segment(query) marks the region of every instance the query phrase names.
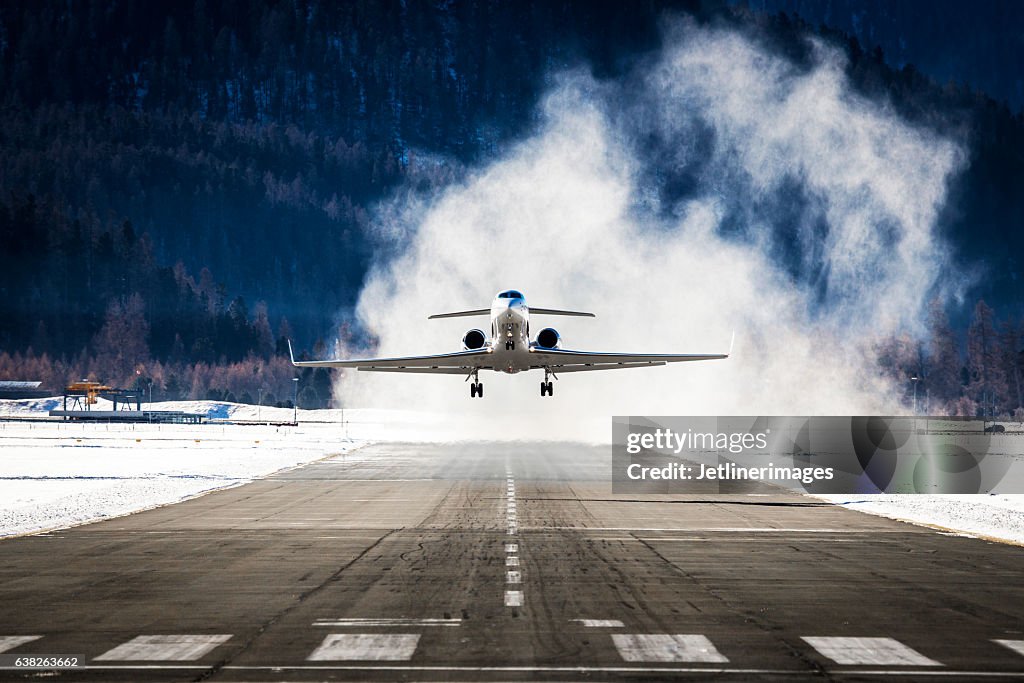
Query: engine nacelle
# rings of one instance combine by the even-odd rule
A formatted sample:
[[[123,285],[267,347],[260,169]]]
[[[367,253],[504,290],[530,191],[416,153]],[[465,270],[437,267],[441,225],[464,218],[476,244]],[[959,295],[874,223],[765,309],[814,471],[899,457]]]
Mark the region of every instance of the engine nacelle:
[[[476,329],[470,329],[465,335],[462,342],[464,350],[474,350],[483,348],[486,343],[486,337],[483,331]]]
[[[556,349],[559,347],[561,340],[559,333],[553,328],[543,328],[538,334],[536,340],[537,347],[548,349]]]

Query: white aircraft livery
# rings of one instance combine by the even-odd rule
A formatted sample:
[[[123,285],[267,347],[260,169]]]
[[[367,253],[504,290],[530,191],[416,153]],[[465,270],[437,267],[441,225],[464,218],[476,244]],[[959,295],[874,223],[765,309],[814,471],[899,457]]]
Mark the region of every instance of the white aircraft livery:
[[[463,351],[437,355],[379,358],[296,361],[289,341],[292,364],[297,367],[330,368],[355,368],[362,371],[453,374],[466,375],[467,382],[471,378],[470,397],[483,397],[483,384],[478,380],[481,369],[511,374],[536,369],[544,369],[544,380],[541,384],[541,397],[554,395],[551,379],[562,373],[656,366],[674,362],[726,359],[730,354],[640,354],[573,351],[562,348],[560,335],[554,328],[546,327],[537,332],[535,341],[530,342],[530,315],[595,317],[592,313],[543,308],[529,308],[523,295],[518,290],[506,290],[497,294],[489,308],[431,315],[428,319],[480,316],[490,315],[491,333],[489,338],[481,329],[470,329],[462,339]]]

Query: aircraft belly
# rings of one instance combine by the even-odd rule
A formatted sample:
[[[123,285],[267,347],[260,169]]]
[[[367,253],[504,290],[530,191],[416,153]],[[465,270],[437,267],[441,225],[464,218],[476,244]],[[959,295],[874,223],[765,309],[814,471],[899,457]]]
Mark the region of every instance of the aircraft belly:
[[[498,311],[492,319],[494,324],[493,353],[493,370],[507,374],[513,374],[530,369],[530,358],[527,317],[519,311],[514,310]]]

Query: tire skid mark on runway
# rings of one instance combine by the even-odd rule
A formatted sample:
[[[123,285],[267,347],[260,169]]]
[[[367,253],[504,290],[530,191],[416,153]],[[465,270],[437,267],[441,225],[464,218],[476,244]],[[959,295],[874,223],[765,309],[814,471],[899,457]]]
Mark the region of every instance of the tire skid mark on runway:
[[[298,595],[290,605],[265,621],[243,642],[235,652],[214,664],[202,675],[198,677],[196,681],[206,680],[215,675],[222,669],[238,657],[244,654],[250,649],[257,639],[276,623],[298,608],[311,597],[324,590],[339,579],[346,570],[361,560],[378,547],[386,540],[401,529],[391,529],[382,534],[377,540],[340,567],[319,584]]]
[[[790,656],[801,662],[811,671],[822,676],[826,675],[826,671],[822,664],[809,655],[807,651],[796,642],[792,642],[786,638],[777,638],[773,624],[767,623],[759,615],[743,611],[737,608],[719,592],[708,586],[697,577],[691,574],[667,558],[648,541],[639,537],[634,537],[640,544],[648,549],[652,554],[670,567],[672,571],[685,578],[690,583],[698,587],[708,596],[720,604],[731,613],[736,614],[753,625],[759,630],[780,642]]]

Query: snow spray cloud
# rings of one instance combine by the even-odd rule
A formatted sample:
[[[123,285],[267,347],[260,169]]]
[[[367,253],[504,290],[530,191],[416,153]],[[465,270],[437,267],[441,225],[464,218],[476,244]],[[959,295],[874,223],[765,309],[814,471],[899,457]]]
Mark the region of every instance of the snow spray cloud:
[[[553,318],[531,321],[534,334],[547,324],[558,328],[566,348],[637,352],[723,352],[736,331],[734,354],[730,360],[564,376],[553,398],[540,398],[537,371],[513,376],[482,373],[487,398],[474,400],[460,377],[345,372],[335,390],[345,406],[434,411],[447,437],[609,439],[612,414],[863,414],[895,411],[896,389],[877,376],[871,341],[900,330],[920,329],[922,308],[946,265],[934,225],[950,178],[962,161],[959,146],[916,127],[852,90],[844,74],[844,56],[833,47],[811,42],[809,64],[797,65],[733,30],[709,29],[684,21],[671,29],[658,62],[639,77],[603,84],[582,73],[563,74],[543,101],[540,128],[503,157],[432,197],[404,197],[381,208],[376,225],[405,247],[373,270],[361,294],[356,315],[379,339],[381,356],[455,351],[469,326],[489,329],[486,318],[426,321],[429,313],[485,307],[500,289],[520,288],[531,305],[594,311],[597,319]]]

